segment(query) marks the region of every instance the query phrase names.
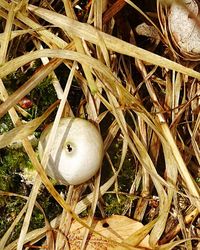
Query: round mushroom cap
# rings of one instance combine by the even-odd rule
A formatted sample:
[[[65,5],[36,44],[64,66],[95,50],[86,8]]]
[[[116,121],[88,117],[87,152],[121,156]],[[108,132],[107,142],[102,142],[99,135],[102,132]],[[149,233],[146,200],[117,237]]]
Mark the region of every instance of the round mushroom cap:
[[[83,183],[87,181],[96,174],[102,163],[104,152],[103,145],[103,141],[101,136],[96,127],[90,122],[84,119],[78,118],[61,118],[56,134],[56,136],[52,147],[50,151],[49,160],[46,169],[47,174],[51,177],[56,180],[60,183],[67,185],[77,185]],[[52,128],[52,123],[44,130],[41,136],[38,147],[39,154],[40,160],[42,158],[47,141],[49,137],[50,132]]]

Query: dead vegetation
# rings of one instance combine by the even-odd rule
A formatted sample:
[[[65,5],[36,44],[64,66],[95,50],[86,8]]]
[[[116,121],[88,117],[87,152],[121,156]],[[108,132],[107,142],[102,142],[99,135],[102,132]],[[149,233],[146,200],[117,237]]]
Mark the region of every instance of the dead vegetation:
[[[200,210],[199,187],[200,174],[199,166],[200,162],[199,135],[200,116],[199,112],[200,92],[199,54],[181,47],[174,34],[169,25],[170,5],[169,1],[147,1],[138,3],[130,0],[52,1],[10,1],[0,0],[1,27],[0,46],[0,118],[8,113],[15,128],[0,135],[0,149],[20,142],[37,172],[29,195],[22,198],[27,201],[20,212],[13,219],[12,223],[0,240],[0,249],[31,249],[32,244],[43,249],[86,249],[93,249],[88,241],[92,232],[97,235],[97,244],[94,249],[101,249],[102,241],[107,242],[107,249],[140,249],[139,244],[147,235],[149,249],[193,249],[198,248],[200,224],[198,215]],[[30,137],[54,111],[55,132],[61,117],[72,116],[84,117],[94,122],[103,135],[105,154],[102,170],[89,182],[79,186],[69,186],[66,197],[58,192],[46,175],[44,169],[48,161],[48,153],[54,141],[49,142],[48,149],[41,162],[38,160],[37,149],[31,145]],[[144,226],[132,233],[117,240],[94,226],[96,216],[106,219],[107,204],[106,195],[113,198],[121,207],[113,212],[143,222]],[[19,105],[47,76],[51,77],[57,98],[41,115],[24,123],[27,105]],[[48,221],[48,215],[44,214],[45,226],[28,232],[34,206],[44,212],[36,200],[42,184],[46,187],[55,200],[63,209],[62,215],[58,215],[53,221]],[[24,75],[36,61],[40,66],[35,69],[25,82],[9,94],[5,86],[5,79],[12,73],[20,69]],[[78,246],[73,246],[71,225],[78,222],[84,228]],[[23,220],[18,239],[7,244],[12,232],[21,220]],[[19,196],[19,194],[1,191],[2,196]],[[128,175],[124,183],[119,180],[126,170]],[[183,1],[177,1],[178,6],[188,9]],[[86,211],[87,217],[83,219],[78,216]],[[197,14],[193,21],[199,27]],[[127,171],[127,161],[131,162]],[[117,153],[112,151],[116,145]],[[108,222],[105,227],[110,227]],[[131,182],[126,184],[127,179]]]

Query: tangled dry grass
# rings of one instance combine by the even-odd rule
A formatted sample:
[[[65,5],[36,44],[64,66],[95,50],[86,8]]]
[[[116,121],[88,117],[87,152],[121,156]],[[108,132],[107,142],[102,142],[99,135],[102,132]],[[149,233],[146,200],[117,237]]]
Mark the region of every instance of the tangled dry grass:
[[[199,61],[198,57],[193,60],[182,55],[171,39],[167,24],[167,14],[168,5],[162,5],[159,1],[139,7],[129,0],[108,1],[104,0],[94,1],[35,1],[10,1],[0,0],[0,13],[2,25],[0,56],[0,95],[1,99],[0,110],[0,118],[9,113],[15,128],[0,136],[0,149],[20,140],[37,173],[29,197],[24,197],[27,201],[24,207],[11,224],[0,241],[0,249],[32,249],[27,245],[23,248],[24,244],[34,244],[44,239],[43,247],[50,249],[68,249],[67,238],[72,219],[80,222],[85,228],[80,250],[86,247],[88,235],[94,231],[91,225],[98,208],[103,218],[105,208],[104,195],[110,191],[117,198],[120,192],[118,184],[119,173],[123,172],[125,159],[128,153],[132,163],[129,174],[133,174],[133,180],[125,197],[132,197],[124,208],[125,214],[134,219],[146,223],[140,231],[118,244],[118,249],[138,249],[139,242],[149,234],[149,249],[172,249],[177,246],[182,249],[194,249],[198,243],[200,202],[199,184],[200,172],[199,127],[200,121],[199,106],[200,84]],[[69,187],[66,200],[56,190],[46,175],[43,168],[47,164],[48,154],[40,161],[28,138],[56,108],[56,113],[54,121],[57,125],[61,116],[83,116],[84,112],[88,119],[94,122],[104,135],[105,161],[109,162],[107,172],[112,173],[110,178],[102,178],[102,172],[105,176],[105,164],[92,181],[79,187]],[[22,120],[23,109],[17,104],[35,88],[50,74],[59,101],[54,102],[42,115],[24,124]],[[28,232],[34,206],[40,207],[36,200],[42,182],[63,209],[63,213],[51,222],[45,219],[45,227]],[[24,84],[9,95],[4,85],[4,79],[11,73],[20,68],[24,72],[38,59],[41,64]],[[75,112],[69,100],[73,83],[75,78],[82,94]],[[157,35],[137,35],[136,28],[143,20],[153,27]],[[113,165],[114,158],[108,150],[117,138],[122,139],[118,164]],[[8,239],[22,217],[23,223],[18,239],[6,245]],[[61,84],[62,77],[55,71],[60,67],[69,73],[66,82]],[[78,215],[89,208],[87,218],[84,222]],[[80,195],[87,185],[90,191],[85,196]],[[15,195],[10,193],[1,192],[2,195]],[[56,231],[57,237],[52,233]]]

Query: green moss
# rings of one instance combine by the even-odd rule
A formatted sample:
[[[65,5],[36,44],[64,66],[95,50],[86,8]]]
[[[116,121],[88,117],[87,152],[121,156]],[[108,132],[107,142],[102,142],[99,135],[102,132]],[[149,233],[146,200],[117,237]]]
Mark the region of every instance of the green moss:
[[[46,77],[43,81],[26,96],[31,102],[32,100],[33,104],[30,108],[25,109],[31,115],[27,118],[23,117],[23,119],[29,120],[39,116],[44,113],[44,112],[51,104],[57,100],[57,96],[54,88],[52,84],[52,77]],[[37,69],[40,66],[36,60],[36,63],[30,68],[25,72],[22,72],[20,68],[15,72],[10,74],[5,78],[3,80],[5,86],[9,94],[13,93],[29,79]],[[0,124],[4,124],[1,120],[0,119]],[[4,125],[0,125],[0,131],[1,133],[1,126],[4,126]],[[5,123],[5,127],[7,126],[7,122],[5,122]]]
[[[17,197],[4,197],[5,199],[4,205],[1,209],[0,227],[0,238],[2,237],[5,232],[9,227],[12,223],[21,210],[25,204],[26,201],[24,199]],[[10,240],[12,240],[16,238],[16,235],[19,235],[20,230],[21,226],[21,221],[16,227],[14,231],[13,231],[11,235]]]
[[[7,114],[3,116],[0,120],[0,134],[4,134],[3,133],[8,131],[12,129],[14,127],[11,119],[9,115],[10,114]]]
[[[31,162],[25,152],[21,149],[8,149],[6,148],[0,151],[0,160],[1,164],[0,171],[0,190],[11,192],[22,195],[29,196],[31,189],[31,185],[27,183],[23,178],[23,168],[32,168]],[[1,213],[0,222],[0,238],[1,238],[17,216],[25,204],[26,200],[17,196],[15,197],[4,196],[0,196],[0,209]],[[55,201],[45,188],[41,188],[40,192],[38,194],[38,201],[43,208],[48,219],[51,220],[61,212],[61,208]],[[35,207],[32,215],[29,230],[31,230],[45,226],[44,225],[44,216],[40,210]],[[11,236],[8,242],[11,242],[16,239],[19,235],[23,221],[23,217],[13,231]]]
[[[105,208],[105,212],[107,216],[110,216],[114,214],[120,215],[123,214],[123,213],[128,205],[129,205],[130,201],[130,200],[127,196],[121,195],[117,196],[119,197],[117,198],[116,194],[106,194],[104,198],[106,204]]]
[[[45,226],[44,220],[44,216],[41,211],[37,208],[36,207],[33,211],[32,215],[31,220],[29,231]]]
[[[200,177],[198,177],[194,180],[196,180],[196,183],[200,184]]]
[[[22,195],[29,196],[32,184],[26,182],[23,176],[24,169],[32,169],[32,165],[26,153],[22,148],[17,149],[9,148],[0,149],[0,190],[14,193]],[[57,96],[53,86],[51,77],[46,77],[41,83],[26,96],[33,104],[33,105],[25,110],[31,115],[23,118],[19,112],[19,116],[24,120],[31,120],[43,114],[46,109],[54,102],[57,100]],[[0,239],[19,213],[27,201],[19,197],[14,197],[0,196],[0,209],[1,213],[0,222]],[[37,63],[30,68],[26,72],[22,72],[21,68],[14,73],[9,74],[4,80],[4,84],[9,94],[11,94],[17,90],[21,86],[31,77],[38,66]],[[49,219],[54,218],[61,210],[49,193],[44,189],[42,189],[38,195],[38,199]],[[38,208],[34,208],[32,216],[29,230],[35,229],[44,226],[44,216]],[[14,127],[9,114],[7,114],[0,119],[0,135],[10,130]],[[23,217],[22,219],[15,228],[10,238],[10,242],[17,238],[19,235],[23,221]],[[40,129],[35,133],[39,136],[41,132]],[[54,115],[53,113],[49,119],[53,119]]]
[[[26,153],[21,149],[10,149],[6,148],[0,150],[0,161],[1,165],[0,170],[0,189],[6,191],[17,191],[23,190],[22,186],[20,183],[18,183],[21,179],[22,178],[18,175],[23,171],[24,168],[31,168],[32,166],[30,161]],[[23,191],[22,192],[24,195]]]
[[[45,187],[40,194],[37,199],[38,202],[44,210],[46,216],[49,221],[50,221],[63,211],[61,207],[50,194]],[[64,186],[58,185],[54,187],[56,188],[56,189],[60,194],[60,192],[65,193],[66,191],[66,187]]]
[[[3,208],[0,220],[0,238],[2,237],[12,223],[24,206],[26,202],[26,200],[19,197],[7,197]],[[34,229],[43,227],[45,225],[44,220],[44,216],[41,211],[37,208],[34,208],[31,219],[31,222],[29,227],[29,231],[34,230]],[[24,216],[23,216],[12,232],[10,237],[7,243],[8,244],[14,240],[19,236],[23,222],[24,218]]]
[[[118,188],[117,192],[123,193],[128,195],[118,195],[118,199],[114,192],[111,194],[106,194],[103,196],[105,203],[106,201],[105,209],[106,215],[109,216],[113,214],[121,214],[123,213],[125,208],[130,202],[130,198],[129,198],[128,194],[135,177],[135,170],[134,166],[135,166],[134,160],[130,151],[128,150],[126,155],[122,169],[119,174],[117,179],[118,183]],[[123,138],[118,134],[113,142],[110,147],[108,151],[113,164],[116,170],[118,169],[120,163],[122,151]],[[102,171],[102,183],[103,183],[107,180],[113,175],[113,171],[111,169],[108,162],[105,159]],[[110,192],[111,191],[115,190],[114,185],[110,188]]]
[[[18,69],[18,70],[12,73],[10,73],[7,77],[3,79],[4,84],[9,94],[11,94],[15,91],[29,79],[34,70],[30,70],[25,73],[20,70],[22,69]]]
[[[30,167],[31,164],[25,152],[24,153],[21,149],[19,150],[5,148],[0,150],[0,190],[4,191],[17,193],[23,195],[28,195],[30,189],[22,181],[20,174],[25,167]],[[12,223],[16,217],[23,207],[26,201],[19,197],[14,197],[0,196],[0,209],[1,213],[0,222],[0,237],[4,236],[3,235]],[[19,235],[20,230],[21,226],[21,222],[16,227],[11,236],[10,239],[11,240],[15,239],[17,235]]]
[[[134,166],[135,166],[134,160],[130,151],[128,150],[124,161],[122,169],[119,174],[117,179],[118,181],[119,187],[119,191],[125,192],[129,192],[130,189],[132,184],[135,177],[135,170]],[[115,170],[117,170],[119,166],[121,158],[122,150],[123,139],[121,138],[119,134],[115,139],[108,150],[110,157],[115,168]],[[103,183],[110,178],[113,174],[113,172],[108,162],[105,159],[102,171],[102,183]]]
[[[133,160],[128,154],[125,159],[123,167],[118,176],[119,186],[119,191],[125,192],[129,192],[130,189],[135,177],[135,172]]]

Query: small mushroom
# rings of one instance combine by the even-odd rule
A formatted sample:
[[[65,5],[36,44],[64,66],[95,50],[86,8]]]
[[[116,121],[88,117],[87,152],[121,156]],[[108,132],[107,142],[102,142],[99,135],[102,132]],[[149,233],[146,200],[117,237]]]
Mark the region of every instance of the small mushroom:
[[[198,1],[194,0],[182,0],[181,4],[177,1],[173,1],[171,6],[169,15],[168,20],[169,24],[169,28],[173,42],[180,50],[182,54],[197,56],[198,61],[199,60],[200,48],[200,29],[198,24],[194,17],[199,18],[199,10]]]
[[[102,163],[103,155],[104,155],[103,142],[100,134],[95,126],[90,122],[84,119],[78,118],[62,118],[60,121],[54,143],[50,152],[49,159],[46,169],[47,175],[56,180],[60,183],[67,185],[77,185],[83,183],[87,181],[96,174]],[[44,151],[52,126],[52,123],[44,130],[40,138],[38,148],[40,160],[42,158]]]

